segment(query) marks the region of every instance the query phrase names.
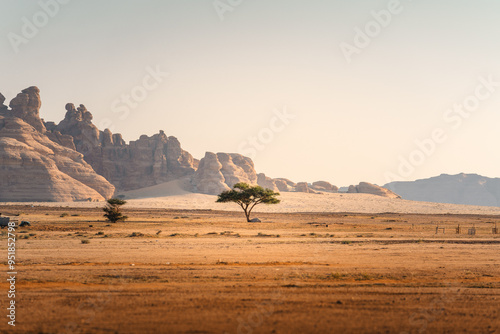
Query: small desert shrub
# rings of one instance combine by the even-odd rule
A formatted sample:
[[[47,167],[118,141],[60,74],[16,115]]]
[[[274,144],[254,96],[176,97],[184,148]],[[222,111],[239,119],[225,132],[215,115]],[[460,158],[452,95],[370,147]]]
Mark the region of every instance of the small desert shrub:
[[[61,218],[69,216],[69,214],[68,213],[64,213],[60,215]]]
[[[104,232],[100,231],[101,232],[97,232],[96,235],[104,235]]]
[[[89,244],[90,242],[90,240],[86,239],[82,239],[81,242],[83,244]]]
[[[144,234],[139,232],[133,232],[133,233],[128,236],[131,237],[139,237],[144,236]]]
[[[180,234],[178,233],[174,233],[170,235],[171,237],[180,236]]]
[[[70,216],[76,217],[80,216],[80,214],[73,214]]]
[[[341,242],[343,244],[350,244],[353,242],[351,241],[346,240]]]
[[[326,276],[327,280],[328,279],[338,280],[343,278],[347,275],[343,274],[340,273],[336,272],[334,272],[336,273],[332,273]]]
[[[362,273],[356,276],[355,280],[371,280],[375,278],[370,275],[365,273]]]
[[[267,234],[260,232],[257,235],[257,237],[280,237],[277,235]]]
[[[112,223],[115,223],[119,221],[125,221],[128,217],[123,215],[121,212],[121,206],[127,203],[126,201],[117,198],[113,198],[108,200],[107,199],[107,204],[103,209],[104,213],[105,211],[104,217],[109,221]]]

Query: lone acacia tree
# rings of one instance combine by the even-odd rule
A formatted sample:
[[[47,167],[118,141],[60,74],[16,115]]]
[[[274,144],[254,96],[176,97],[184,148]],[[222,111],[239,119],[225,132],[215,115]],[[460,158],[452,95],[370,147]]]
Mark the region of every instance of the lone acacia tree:
[[[104,213],[105,211],[104,217],[106,217],[110,222],[115,223],[118,221],[123,221],[127,219],[128,217],[123,215],[121,212],[121,208],[120,207],[125,204],[126,204],[126,201],[121,199],[116,198],[112,198],[107,200],[107,204],[103,209]]]
[[[216,202],[221,203],[234,202],[241,206],[245,213],[247,222],[250,222],[250,215],[253,208],[258,204],[264,203],[265,204],[277,204],[281,201],[275,197],[281,195],[270,189],[265,189],[259,186],[251,186],[245,183],[238,183],[234,185],[232,190],[225,191],[218,195],[218,198]]]

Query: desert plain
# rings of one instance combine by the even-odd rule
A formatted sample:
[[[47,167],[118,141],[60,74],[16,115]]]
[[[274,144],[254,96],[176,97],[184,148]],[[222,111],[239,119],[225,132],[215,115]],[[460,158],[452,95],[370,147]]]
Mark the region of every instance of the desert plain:
[[[491,232],[500,219],[498,208],[452,206],[392,200],[393,212],[377,211],[378,199],[373,196],[355,197],[337,194],[328,200],[340,203],[338,207],[295,212],[293,202],[318,201],[319,195],[303,195],[299,200],[291,193],[283,202],[283,207],[263,208],[255,213],[263,222],[247,223],[236,205],[214,205],[206,208],[189,209],[189,205],[213,203],[213,197],[183,198],[180,194],[176,203],[148,200],[131,200],[123,209],[129,220],[112,224],[102,218],[101,203],[76,203],[0,204],[0,212],[21,221],[30,221],[31,227],[16,227],[16,327],[10,327],[4,314],[0,327],[1,333],[498,333],[500,329],[500,235]],[[7,274],[6,229],[2,233],[2,271]],[[2,305],[6,305],[9,285],[2,279]],[[359,213],[346,204],[356,200]],[[476,227],[476,235],[468,235],[468,228]],[[460,225],[460,235],[455,229]]]

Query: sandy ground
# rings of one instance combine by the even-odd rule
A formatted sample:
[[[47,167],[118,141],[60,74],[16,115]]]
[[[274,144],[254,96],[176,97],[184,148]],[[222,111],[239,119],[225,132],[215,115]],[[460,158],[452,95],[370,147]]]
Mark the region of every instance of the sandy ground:
[[[245,223],[241,212],[202,210],[184,210],[125,207],[129,221],[115,224],[105,223],[99,210],[91,208],[43,207],[0,205],[0,212],[32,222],[32,227],[16,229],[17,282],[16,286],[17,326],[12,332],[5,318],[0,324],[0,332],[33,333],[499,333],[500,327],[500,235],[493,235],[491,229],[500,219],[499,215],[406,214],[396,213],[259,213],[262,223]],[[466,229],[476,226],[477,234],[469,237]],[[6,249],[6,232],[2,230],[2,249]],[[0,283],[0,291],[8,292],[7,283]],[[6,293],[1,293],[2,306],[7,304]],[[6,271],[6,251],[1,270]],[[461,234],[456,234],[455,227],[462,227]],[[436,225],[445,229],[436,233]]]
[[[376,213],[390,212],[401,213],[441,214],[489,214],[500,215],[500,207],[473,206],[411,201],[399,199],[393,199],[367,194],[327,193],[314,194],[298,193],[285,193],[280,194],[281,204],[268,206],[264,205],[255,207],[255,212],[282,212],[286,213],[303,212],[343,212]],[[204,209],[233,211],[239,208],[233,204],[226,204],[216,203],[217,196],[192,193],[185,190],[186,186],[182,180],[178,180],[158,185],[133,191],[123,192],[118,195],[124,195],[128,202],[128,207],[135,208],[163,208],[191,210],[196,209]],[[69,203],[25,203],[30,205],[58,207],[63,206],[85,208],[101,207],[102,203],[77,202]],[[7,205],[14,205],[17,203],[3,203]]]

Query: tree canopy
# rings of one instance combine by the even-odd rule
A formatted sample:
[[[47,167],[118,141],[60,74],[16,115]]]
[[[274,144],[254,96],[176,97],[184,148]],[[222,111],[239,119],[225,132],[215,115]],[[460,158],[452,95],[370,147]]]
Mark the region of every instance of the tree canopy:
[[[277,204],[281,201],[275,197],[280,195],[280,194],[270,189],[265,189],[260,186],[251,186],[246,183],[238,183],[234,185],[232,190],[225,191],[218,195],[218,198],[216,202],[221,203],[234,202],[241,206],[245,213],[248,222],[250,222],[250,215],[253,208],[257,205],[262,203],[267,204]]]
[[[106,217],[110,222],[115,223],[118,221],[125,221],[128,217],[123,215],[121,212],[121,206],[127,203],[126,201],[121,199],[116,198],[112,198],[107,200],[107,204],[103,209],[104,213],[105,211],[104,217]]]

